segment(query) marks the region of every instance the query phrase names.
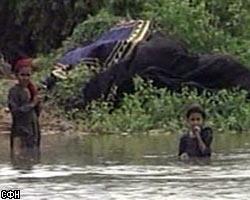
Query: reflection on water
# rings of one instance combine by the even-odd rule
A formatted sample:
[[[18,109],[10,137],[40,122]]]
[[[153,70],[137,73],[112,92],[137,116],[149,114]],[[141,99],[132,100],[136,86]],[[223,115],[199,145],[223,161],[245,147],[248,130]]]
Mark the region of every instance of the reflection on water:
[[[0,142],[1,147],[0,154],[0,189],[21,189],[21,199],[113,199],[209,199],[249,199],[250,193],[250,136],[244,135],[231,135],[225,134],[216,136],[213,145],[214,152],[210,162],[200,161],[202,160],[185,163],[181,162],[176,158],[178,137],[174,135],[134,136],[119,136],[113,135],[80,137],[82,136],[68,136],[50,135],[43,138],[41,155],[37,152],[24,156],[11,158],[9,154],[8,141],[8,137],[2,135]]]

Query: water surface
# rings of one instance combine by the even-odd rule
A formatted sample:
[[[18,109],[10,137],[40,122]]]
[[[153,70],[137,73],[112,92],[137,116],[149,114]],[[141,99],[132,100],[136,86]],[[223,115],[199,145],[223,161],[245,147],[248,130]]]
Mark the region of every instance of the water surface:
[[[250,134],[222,134],[216,136],[213,145],[214,152],[210,162],[201,161],[195,161],[188,163],[181,162],[176,158],[178,141],[178,136],[174,135],[165,135],[161,134],[148,136],[144,135],[126,136],[109,135],[99,136],[80,136],[48,135],[43,137],[41,155],[32,159],[16,158],[11,160],[9,155],[8,136],[0,136],[0,189],[17,189],[21,190],[21,199],[26,199],[30,200],[39,199],[47,200],[56,199],[111,199],[134,199],[171,199],[175,200],[182,199],[242,199],[240,200],[249,199],[250,195]]]

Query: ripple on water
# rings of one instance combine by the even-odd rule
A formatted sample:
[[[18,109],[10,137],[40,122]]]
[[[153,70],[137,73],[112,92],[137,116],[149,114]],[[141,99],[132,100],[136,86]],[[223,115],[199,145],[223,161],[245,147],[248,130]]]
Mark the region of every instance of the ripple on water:
[[[110,149],[106,149],[106,154],[103,154],[103,149],[100,148],[100,141],[96,142],[98,148],[92,149],[93,144],[89,145],[92,148],[81,152],[82,146],[75,152],[76,145],[67,158],[69,161],[65,162],[67,150],[62,155],[61,151],[67,148],[62,144],[63,148],[54,154],[46,154],[46,165],[44,161],[29,168],[20,169],[12,167],[8,163],[0,165],[0,188],[9,189],[20,189],[22,198],[27,200],[42,199],[85,199],[89,200],[96,199],[144,199],[167,199],[169,200],[190,199],[194,200],[199,199],[247,199],[250,195],[250,153],[248,149],[234,148],[227,152],[214,152],[211,163],[185,163],[179,162],[172,154],[165,152],[165,147],[160,151],[155,152],[149,149],[140,155],[137,150],[142,152],[148,145],[142,147],[143,150],[136,148],[135,159],[130,155],[134,152],[128,152],[129,156],[120,148],[122,143],[119,144],[118,157],[108,153]],[[90,159],[94,163],[88,162],[77,162],[78,159]],[[123,154],[127,157],[123,160],[120,158]],[[127,151],[130,147],[127,143],[125,146]],[[138,157],[141,162],[135,161]],[[159,146],[154,145],[153,150]],[[111,142],[109,146],[115,146]],[[55,155],[59,156],[55,161]],[[102,162],[98,162],[101,156]],[[60,158],[64,164],[60,164]],[[86,154],[85,157],[81,154]]]

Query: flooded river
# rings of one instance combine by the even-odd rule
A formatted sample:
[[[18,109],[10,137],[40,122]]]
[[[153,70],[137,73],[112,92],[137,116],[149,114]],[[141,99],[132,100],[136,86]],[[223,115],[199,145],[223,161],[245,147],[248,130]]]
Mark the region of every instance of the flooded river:
[[[174,135],[162,135],[142,136],[118,136],[114,135],[94,136],[77,136],[49,135],[43,137],[41,154],[39,158],[34,158],[33,160],[23,159],[10,159],[9,153],[8,140],[8,136],[0,136],[0,190],[15,189],[20,190],[21,199],[34,200],[38,199],[45,200],[59,199],[110,200],[120,199],[143,200],[171,199],[175,200],[182,199],[200,199],[204,200],[209,199],[235,199],[246,200],[250,198],[250,134],[240,134],[236,135],[222,134],[216,136],[213,145],[214,152],[212,158],[209,162],[200,161],[188,163],[181,162],[176,158],[177,150],[178,136]]]

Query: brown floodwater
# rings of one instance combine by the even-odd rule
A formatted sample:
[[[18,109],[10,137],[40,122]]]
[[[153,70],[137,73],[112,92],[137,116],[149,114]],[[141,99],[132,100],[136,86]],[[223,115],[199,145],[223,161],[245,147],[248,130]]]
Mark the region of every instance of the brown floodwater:
[[[17,155],[11,159],[8,145],[9,141],[7,135],[0,136],[0,190],[16,189],[20,190],[21,199],[29,200],[39,199],[43,200],[60,199],[97,199],[105,199],[109,200],[120,199],[145,199],[171,199],[175,200],[182,199],[202,200],[211,199],[249,199],[250,195],[250,134],[225,134],[216,134],[213,145],[213,154],[210,161],[199,160],[186,163],[178,161],[177,157],[178,135],[166,135],[162,134],[121,136],[116,135],[82,136],[49,135],[43,136],[40,155]]]

